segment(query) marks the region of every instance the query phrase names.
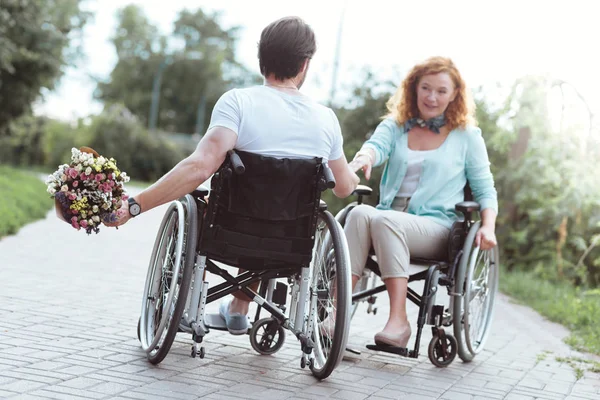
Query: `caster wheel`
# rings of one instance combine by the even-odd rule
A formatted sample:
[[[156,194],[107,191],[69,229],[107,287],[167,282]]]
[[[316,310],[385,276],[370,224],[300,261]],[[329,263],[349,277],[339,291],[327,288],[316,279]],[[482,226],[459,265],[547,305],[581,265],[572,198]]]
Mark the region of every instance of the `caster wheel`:
[[[457,342],[453,335],[445,334],[443,339],[436,336],[433,337],[428,347],[428,356],[433,365],[442,368],[447,366],[452,363],[457,354]],[[445,342],[445,351],[444,348],[444,340]]]
[[[257,321],[252,324],[252,327],[249,333],[251,346],[257,353],[264,355],[270,355],[275,353],[283,346],[285,339],[285,330],[274,318],[265,318]]]
[[[303,356],[301,359],[300,365],[302,369],[306,368],[307,362],[306,364],[306,360]]]
[[[205,356],[205,349],[203,346],[198,349],[197,345],[193,344],[195,345],[192,345],[191,353],[191,357],[194,358],[197,356],[199,356],[202,360]]]

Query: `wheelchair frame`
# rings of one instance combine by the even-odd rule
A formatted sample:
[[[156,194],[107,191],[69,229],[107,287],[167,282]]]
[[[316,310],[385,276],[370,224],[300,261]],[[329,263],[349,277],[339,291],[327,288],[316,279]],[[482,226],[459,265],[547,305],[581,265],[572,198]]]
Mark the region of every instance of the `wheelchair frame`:
[[[286,330],[292,331],[301,344],[301,368],[308,366],[315,377],[323,380],[330,375],[341,360],[347,342],[350,304],[350,280],[349,253],[343,230],[320,198],[321,191],[336,185],[331,172],[325,164],[321,164],[313,214],[314,222],[312,259],[309,265],[298,265],[268,269],[247,270],[235,277],[218,265],[227,260],[215,260],[201,247],[202,237],[215,214],[210,215],[217,207],[220,190],[215,190],[210,205],[204,200],[210,190],[200,188],[172,203],[164,216],[153,251],[145,286],[140,320],[138,324],[138,337],[151,363],[158,364],[166,357],[177,332],[192,333],[191,356],[204,358],[205,348],[199,345],[211,329],[227,330],[221,316],[205,313],[206,305],[234,292],[242,292],[259,305],[249,333],[252,347],[261,354],[274,354],[283,344]],[[244,166],[236,152],[230,152],[224,164],[215,175],[217,189],[220,181],[233,173],[244,174]],[[319,326],[319,316],[329,314],[331,306],[336,307],[336,326],[333,337],[325,337]],[[169,251],[163,248],[166,230],[177,228],[177,237]],[[275,279],[286,277],[292,286],[289,318],[285,314],[288,287]],[[327,283],[322,276],[317,257],[324,257],[326,266],[323,271],[334,276],[335,283]],[[226,281],[210,288],[206,277],[207,271],[220,277]],[[336,303],[322,304],[336,286]],[[261,282],[259,294],[247,287],[255,282]],[[259,319],[262,308],[270,313],[272,317]],[[163,257],[161,271],[157,275],[157,265]],[[157,311],[161,318],[157,324]],[[265,333],[260,336],[261,328]]]
[[[422,331],[425,325],[432,325],[432,338],[428,348],[428,355],[431,362],[438,367],[447,367],[457,355],[465,362],[469,362],[482,350],[489,333],[489,329],[493,315],[493,305],[498,286],[499,263],[497,247],[481,253],[474,245],[475,234],[481,223],[472,218],[474,212],[478,212],[480,208],[479,204],[469,199],[473,197],[467,184],[465,189],[465,201],[456,204],[456,210],[464,215],[464,219],[458,222],[459,229],[454,226],[450,233],[454,246],[454,258],[446,261],[411,258],[411,264],[427,266],[425,270],[409,276],[408,282],[424,280],[423,292],[420,294],[408,286],[407,298],[418,307],[417,330],[413,349],[390,346],[367,345],[368,349],[392,353],[411,358],[418,358]],[[471,333],[469,317],[470,313],[469,304],[473,298],[473,272],[475,268],[472,258],[477,259],[483,253],[490,261],[491,276],[477,290],[488,292],[490,296],[485,306],[487,313],[484,317],[483,331],[475,335]],[[375,303],[377,294],[386,291],[385,283],[375,287],[373,274],[380,276],[379,266],[370,254],[367,260],[366,272],[360,279],[352,296],[354,313],[359,302],[365,301],[369,304],[368,313],[376,313]],[[354,193],[358,199],[341,210],[335,217],[343,226],[348,214],[354,207],[363,203],[363,196],[371,194],[372,188],[360,185]],[[439,286],[446,286],[449,297],[449,307],[434,304]],[[454,336],[445,332],[444,327],[453,326]]]

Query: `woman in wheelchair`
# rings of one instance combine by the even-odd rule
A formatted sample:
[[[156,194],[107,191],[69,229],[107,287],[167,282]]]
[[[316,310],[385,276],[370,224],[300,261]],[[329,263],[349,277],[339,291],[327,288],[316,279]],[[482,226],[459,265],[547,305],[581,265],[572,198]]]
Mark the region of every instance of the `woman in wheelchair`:
[[[464,200],[462,192],[468,181],[476,201],[480,204],[482,221],[474,242],[482,251],[496,246],[495,225],[497,210],[497,195],[481,130],[475,126],[473,115],[474,108],[461,75],[449,58],[433,57],[413,68],[387,104],[389,112],[355,156],[350,165],[354,171],[362,170],[366,178],[370,178],[372,168],[386,163],[380,185],[380,198],[378,206],[358,205],[348,214],[344,228],[350,251],[353,289],[363,273],[369,254],[373,248],[390,300],[390,313],[386,326],[374,336],[376,345],[406,348],[411,334],[411,327],[407,318],[406,305],[410,258],[443,260],[448,246],[448,237],[452,223],[459,219],[454,205]]]

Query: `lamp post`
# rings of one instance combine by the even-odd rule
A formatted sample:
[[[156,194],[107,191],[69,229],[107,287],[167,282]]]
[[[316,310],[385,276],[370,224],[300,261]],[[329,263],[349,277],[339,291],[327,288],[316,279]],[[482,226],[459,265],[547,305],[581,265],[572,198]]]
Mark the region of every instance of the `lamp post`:
[[[149,116],[148,128],[151,132],[156,129],[158,114],[158,110],[160,98],[160,89],[162,81],[162,77],[164,69],[172,62],[172,56],[167,56],[161,63],[154,77],[152,95],[151,106]]]
[[[343,25],[345,16],[345,12],[347,7],[347,1],[345,1],[341,12],[340,19],[338,27],[338,32],[335,51],[333,67],[332,72],[332,82],[330,90],[329,102],[332,106],[335,96],[337,83],[337,79],[339,64],[340,52],[342,36]]]

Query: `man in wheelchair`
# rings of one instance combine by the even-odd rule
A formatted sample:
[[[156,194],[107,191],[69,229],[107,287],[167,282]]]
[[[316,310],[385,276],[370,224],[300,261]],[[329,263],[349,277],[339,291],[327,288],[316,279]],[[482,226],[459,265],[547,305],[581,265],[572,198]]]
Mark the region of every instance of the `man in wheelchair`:
[[[387,162],[382,177],[380,188],[380,201],[376,208],[366,205],[350,206],[351,212],[341,213],[349,246],[352,269],[352,287],[356,287],[373,255],[377,258],[378,273],[386,286],[390,301],[390,315],[384,328],[374,336],[377,349],[405,349],[412,333],[406,310],[411,259],[440,260],[452,266],[453,260],[448,260],[448,241],[453,224],[460,219],[459,213],[476,210],[454,206],[464,201],[464,189],[468,182],[481,211],[481,224],[476,231],[474,241],[479,250],[486,251],[496,246],[495,225],[497,210],[497,197],[486,149],[480,129],[474,126],[472,103],[469,99],[464,81],[452,61],[446,58],[434,57],[414,67],[387,104],[389,112],[349,165],[356,171],[363,170],[366,178],[370,178],[371,168]],[[365,194],[371,190],[364,189],[358,194]]]
[[[284,264],[303,267],[302,274],[293,273],[307,282],[310,275],[306,275],[313,253],[313,244],[324,238],[345,251],[345,238],[336,238],[333,216],[330,222],[320,201],[320,192],[329,186],[338,197],[350,196],[360,179],[349,167],[343,151],[343,139],[338,119],[332,110],[315,102],[299,91],[306,77],[310,61],[317,48],[313,30],[299,18],[287,17],[273,22],[264,29],[259,42],[258,58],[265,85],[242,89],[234,89],[223,94],[214,107],[209,127],[195,151],[154,184],[129,200],[120,210],[116,222],[107,225],[118,226],[141,213],[176,200],[167,213],[185,215],[185,219],[165,218],[161,230],[175,232],[178,226],[185,234],[179,252],[172,256],[177,266],[190,252],[202,255],[196,265],[221,275],[231,286],[227,288],[197,294],[208,302],[236,292],[234,300],[221,303],[221,312],[231,334],[247,333],[249,328],[247,316],[250,299],[261,302],[260,306],[277,314],[276,310],[255,293],[258,283],[277,276],[254,271],[272,271]],[[149,336],[152,342],[148,347],[150,362],[161,362],[171,344],[154,338],[167,322],[161,322]],[[213,261],[219,261],[248,270],[234,278],[216,267]],[[196,189],[214,174],[209,205],[204,201],[205,191]],[[153,259],[162,257],[167,239],[159,233]],[[198,232],[189,232],[182,225],[189,227],[196,209],[200,220]],[[330,289],[317,286],[311,289],[315,299],[325,298]],[[311,335],[315,327],[310,325],[308,333],[279,320],[278,325],[293,328],[296,335]],[[195,269],[192,286],[196,290],[204,272]],[[189,320],[195,334],[201,338],[205,332]],[[334,366],[327,365],[318,376],[322,378],[329,374]],[[152,323],[142,317],[142,331],[146,332]],[[290,212],[290,202],[297,203],[301,197],[306,200]],[[155,295],[146,294],[144,301],[159,302]],[[157,343],[166,343],[158,356],[154,348]],[[325,226],[330,231],[322,237],[315,234]],[[164,295],[170,303],[177,294],[171,291]],[[295,248],[289,236],[296,237],[301,249]],[[178,290],[185,294],[188,284],[183,282]],[[290,184],[295,179],[301,186],[297,188]],[[199,247],[186,247],[197,241]],[[147,339],[142,332],[142,344]],[[319,313],[320,306],[313,311]]]

